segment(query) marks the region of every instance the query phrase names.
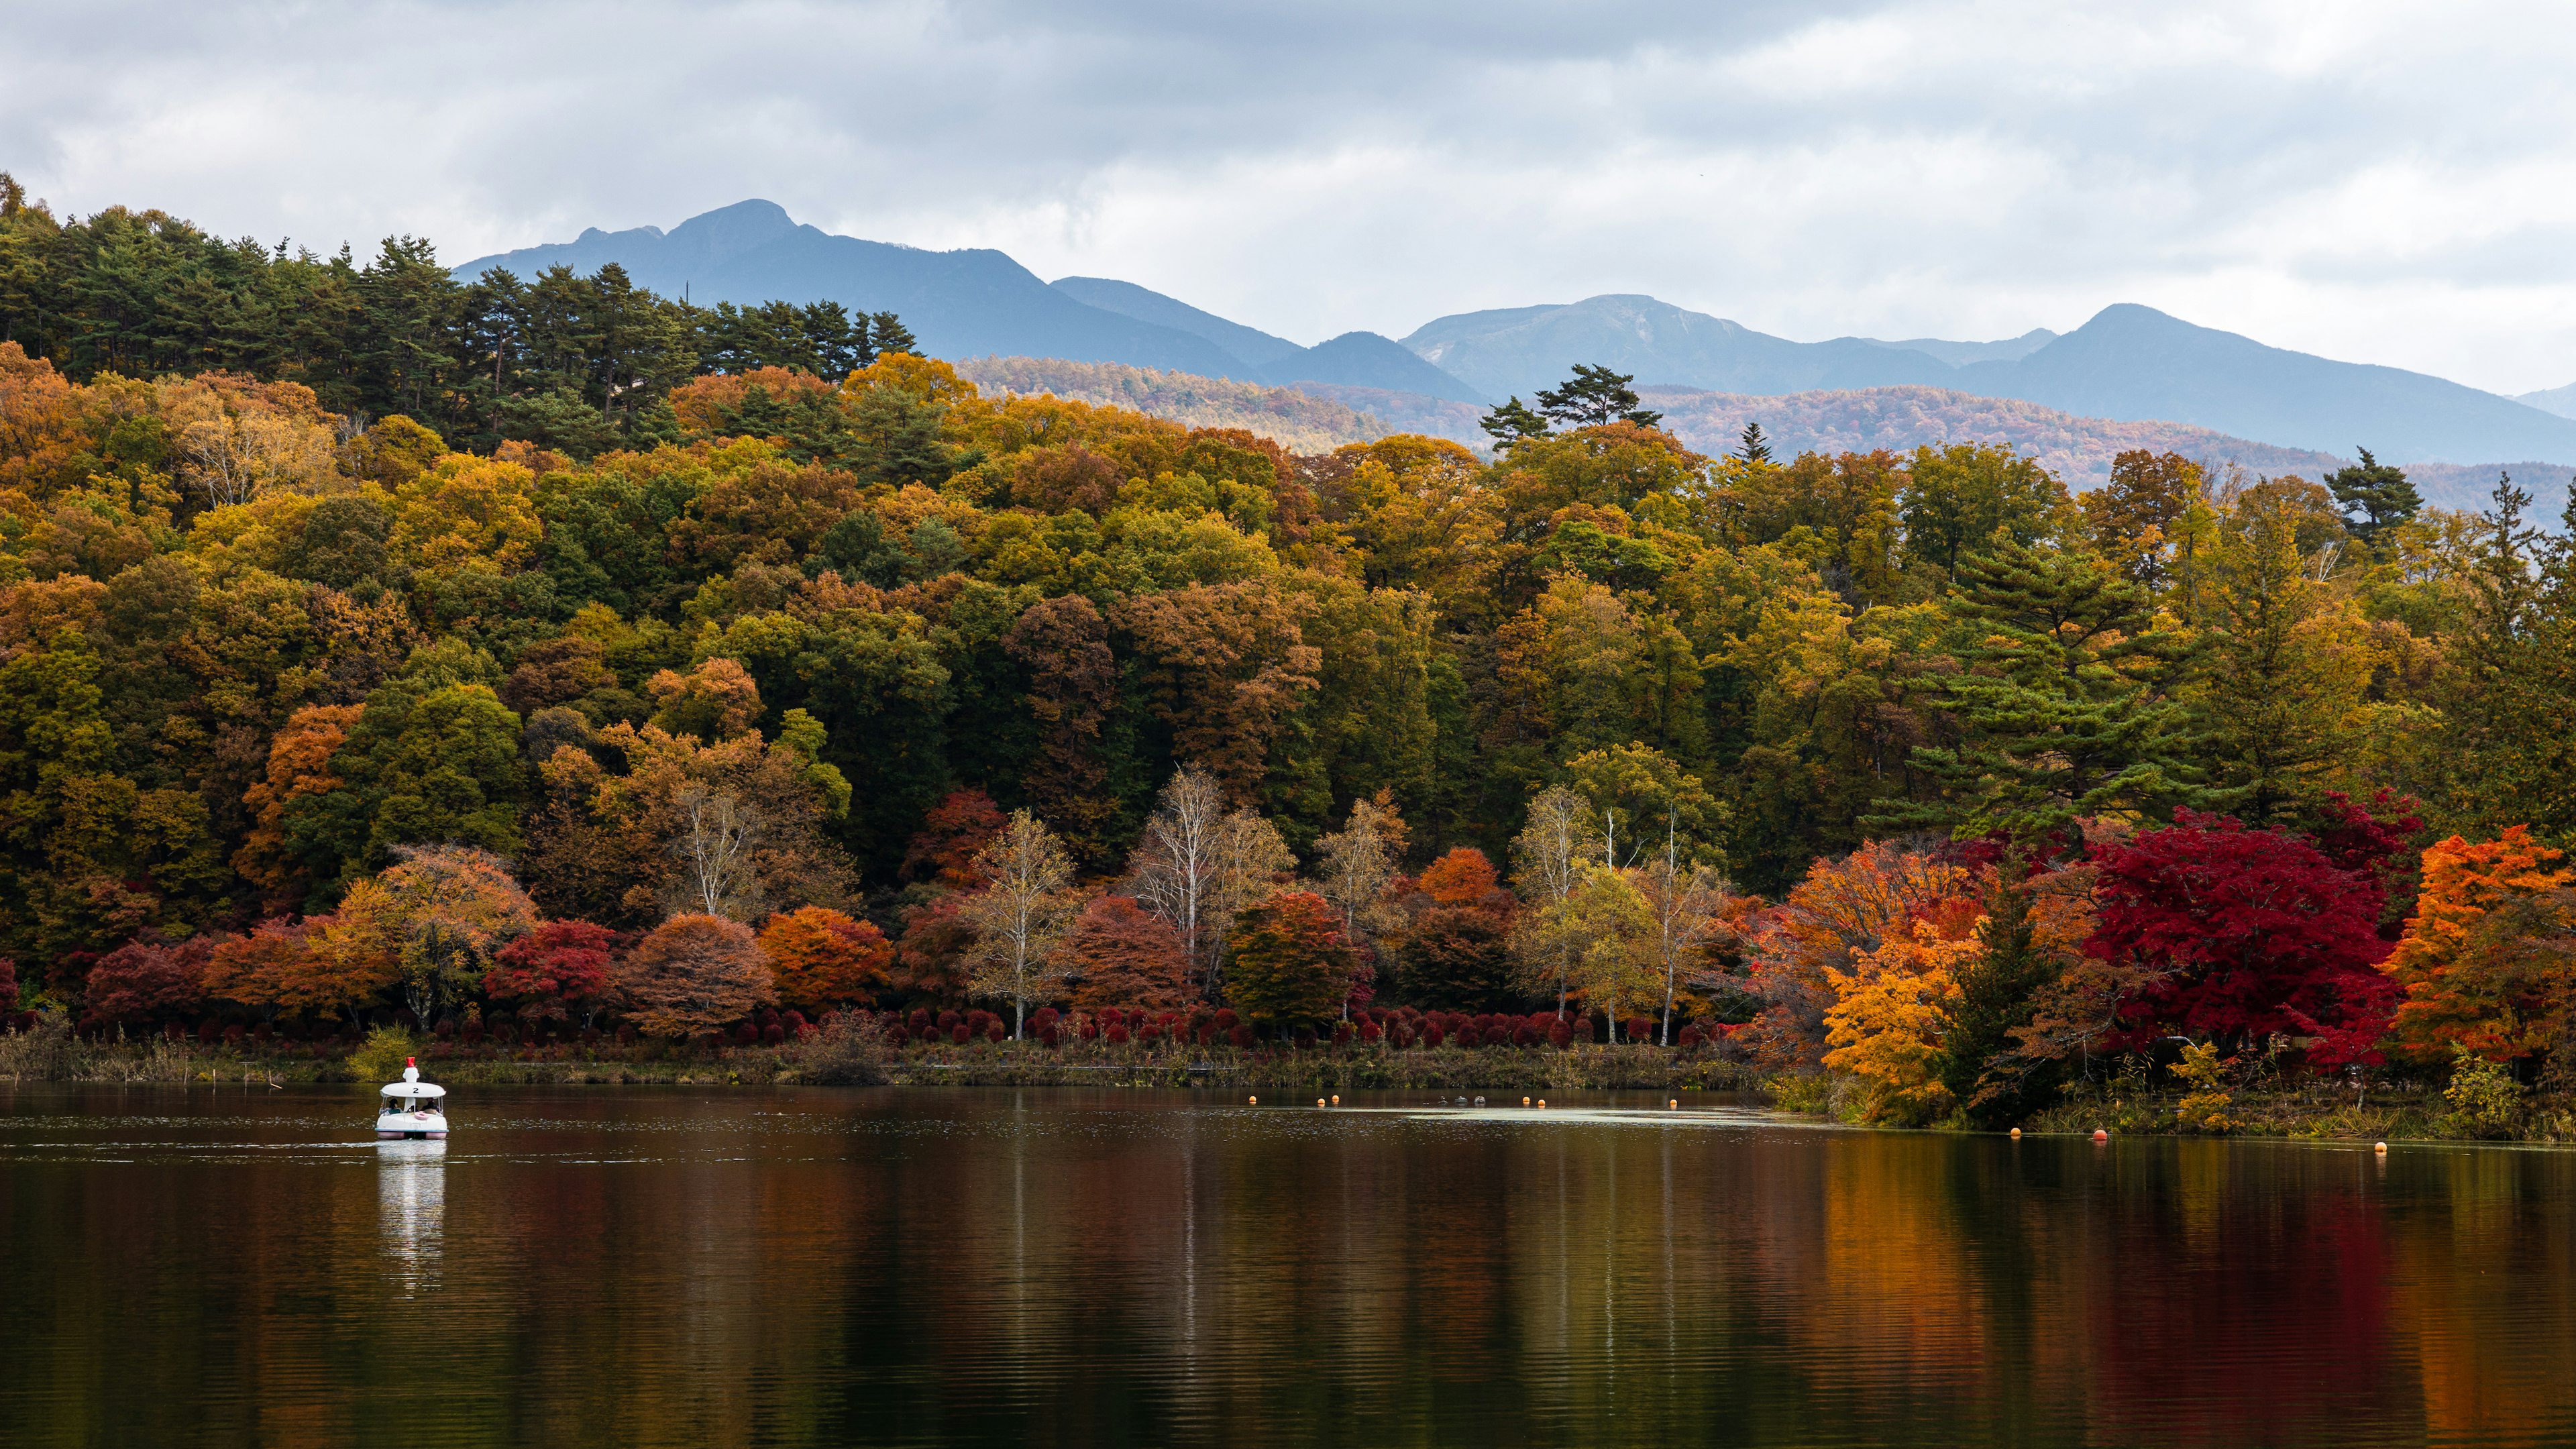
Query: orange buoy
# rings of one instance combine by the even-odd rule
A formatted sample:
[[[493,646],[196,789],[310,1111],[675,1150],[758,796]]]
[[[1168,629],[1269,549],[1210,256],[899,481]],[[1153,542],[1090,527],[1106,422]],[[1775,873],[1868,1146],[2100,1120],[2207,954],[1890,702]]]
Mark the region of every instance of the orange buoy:
[[[1339,1100],[1338,1093],[1332,1096],[1331,1101],[1332,1105],[1337,1107],[1339,1104]]]
[[[2103,1142],[2107,1141],[2109,1135],[2106,1130],[2096,1128],[2092,1135],[2093,1140],[2097,1142]]]
[[[1540,1099],[1537,1103],[1537,1107],[1542,1110],[1546,1109],[1547,1104],[1544,1099]]]
[[[2022,1135],[2021,1128],[2015,1127],[2010,1130],[2010,1138],[2014,1140],[2019,1140]]]
[[[1523,1101],[1523,1105],[1526,1109],[1531,1106],[1532,1100],[1529,1096],[1524,1096]]]
[[[1250,1105],[1257,1105],[1258,1101],[1257,1095],[1247,1099]]]
[[[1316,1100],[1316,1106],[1319,1108],[1323,1108],[1327,1105],[1325,1099],[1320,1098]]]
[[[2387,1144],[2383,1141],[2375,1143],[2374,1150],[2376,1154],[2385,1155],[2388,1150]]]
[[[1678,1099],[1668,1099],[1668,1110],[1677,1110],[1678,1106]]]

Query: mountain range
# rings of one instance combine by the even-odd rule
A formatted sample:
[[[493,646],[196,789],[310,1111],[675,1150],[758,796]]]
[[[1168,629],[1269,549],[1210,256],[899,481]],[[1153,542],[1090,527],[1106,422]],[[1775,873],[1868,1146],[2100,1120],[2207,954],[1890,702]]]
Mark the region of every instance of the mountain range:
[[[2575,458],[2576,385],[2515,400],[2404,369],[2334,361],[2194,324],[2137,304],[2113,304],[2065,335],[2042,329],[1992,342],[1849,337],[1798,343],[1640,295],[1601,295],[1577,302],[1440,316],[1400,339],[1355,331],[1306,347],[1128,282],[1083,276],[1046,282],[997,249],[933,251],[827,233],[757,199],[696,216],[672,229],[587,230],[574,240],[475,259],[454,270],[468,279],[497,266],[523,276],[560,264],[584,273],[615,261],[640,285],[702,304],[835,301],[858,310],[898,312],[929,354],[953,360],[985,356],[1115,363],[1266,386],[1305,386],[1382,417],[1528,396],[1563,379],[1575,362],[1604,364],[1633,376],[1640,387],[1682,387],[1746,398],[1908,387],[2019,401],[2097,420],[2180,423],[2290,451],[2348,456],[2360,446],[2399,463]]]

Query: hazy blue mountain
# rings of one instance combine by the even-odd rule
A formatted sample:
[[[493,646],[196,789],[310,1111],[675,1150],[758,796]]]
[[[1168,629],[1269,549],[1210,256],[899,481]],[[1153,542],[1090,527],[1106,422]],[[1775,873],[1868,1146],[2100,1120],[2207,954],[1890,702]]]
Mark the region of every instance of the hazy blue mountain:
[[[1261,365],[1305,350],[1299,344],[1229,320],[1138,285],[1113,279],[1071,276],[1050,282],[1051,287],[1086,305],[1164,327],[1186,332],[1212,342],[1247,366],[1239,376],[1248,381]]]
[[[2576,382],[2568,385],[2518,395],[2515,400],[2558,416],[2576,419]]]
[[[2056,339],[2060,334],[2045,328],[2036,328],[2018,337],[1988,342],[1962,342],[1925,338],[1890,341],[1878,339],[1860,339],[1883,347],[1921,352],[1954,367],[1976,362],[2016,360]]]
[[[1223,375],[1273,385],[1306,382],[1418,394],[1447,401],[1483,403],[1491,399],[1427,361],[1403,345],[1373,332],[1352,332],[1309,348],[1226,319],[1135,284],[1103,278],[1067,277],[1050,284],[1085,304],[1194,334],[1218,345],[1245,364]]]
[[[2016,361],[1976,363],[1956,370],[1949,386],[1974,393],[2032,401],[2075,414],[2124,420],[2158,419],[2183,422],[2282,446],[2346,454],[2361,446],[2393,462],[2576,457],[2576,421],[2436,377],[2385,366],[2345,363],[2265,345],[2243,336],[2192,324],[2144,306],[2121,303],[2104,309],[2083,326]]]
[[[1639,385],[1677,385],[1750,396],[1916,385],[2039,403],[2071,414],[2125,421],[2166,420],[2284,447],[2348,454],[2360,446],[2396,462],[2500,458],[2576,458],[2576,420],[2428,375],[2295,353],[2128,303],[2107,308],[2076,331],[2052,338],[2037,332],[2007,344],[1888,344],[1860,338],[1794,343],[1641,296],[1599,296],[1575,304],[1462,314],[1438,319],[1404,339],[1408,348],[1488,392],[1526,394],[1561,379],[1576,362],[1602,362],[1634,375]],[[2040,343],[2017,356],[1993,354],[2036,337]],[[1951,367],[1940,351],[1968,359]]]
[[[1398,342],[1375,333],[1361,331],[1344,334],[1270,363],[1261,368],[1259,380],[1275,385],[1311,382],[1415,393],[1458,402],[1486,402],[1491,400],[1476,388],[1427,361]]]
[[[1561,382],[1575,362],[1602,364],[1632,375],[1639,385],[1681,385],[1734,393],[1760,394],[1921,383],[1952,386],[1953,367],[1920,351],[1893,348],[1855,337],[1820,343],[1792,342],[1639,295],[1605,295],[1568,305],[1484,311],[1439,318],[1403,339],[1404,345],[1449,373],[1494,396],[1530,394]]]
[[[467,280],[497,266],[526,279],[558,263],[585,274],[616,261],[641,286],[700,304],[834,301],[856,310],[897,312],[933,356],[1020,355],[1128,363],[1216,376],[1244,370],[1230,352],[1199,335],[1088,305],[1048,285],[1000,251],[981,249],[938,252],[838,236],[795,222],[776,204],[753,199],[694,217],[668,232],[649,226],[613,233],[587,229],[576,240],[479,258],[453,270]]]

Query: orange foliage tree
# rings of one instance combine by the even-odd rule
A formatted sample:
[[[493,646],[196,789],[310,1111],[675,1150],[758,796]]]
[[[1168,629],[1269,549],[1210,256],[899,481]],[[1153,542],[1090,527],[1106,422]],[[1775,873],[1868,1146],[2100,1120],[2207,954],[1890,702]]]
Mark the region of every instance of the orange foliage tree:
[[[2535,841],[2526,826],[2515,825],[2494,841],[2471,843],[2456,835],[2424,850],[2417,910],[2382,967],[2404,991],[2391,1034],[2409,1057],[2435,1061],[2456,1045],[2494,1060],[2513,1060],[2560,1046],[2576,1003],[2576,963],[2565,948],[2571,917],[2568,888],[2576,872],[2555,865],[2565,854]]]
[[[901,871],[908,878],[925,878],[953,889],[973,889],[984,883],[974,864],[975,855],[1005,828],[1006,816],[982,790],[963,790],[950,793],[924,816],[923,828],[912,837]]]
[[[1436,905],[1454,907],[1485,906],[1499,886],[1499,873],[1482,851],[1471,847],[1458,847],[1450,850],[1422,872],[1415,882],[1416,888]]]
[[[1762,913],[1752,923],[1746,953],[1751,987],[1767,1004],[1741,1035],[1766,1065],[1786,1066],[1818,1062],[1825,1045],[1825,1011],[1838,999],[1828,972],[1850,970],[1857,956],[1911,936],[1915,920],[1940,915],[1976,915],[1976,878],[1968,868],[1950,859],[1873,841],[1840,861],[1818,860],[1782,904]]]
[[[772,968],[780,1001],[812,1013],[843,1006],[870,996],[885,985],[895,950],[877,926],[826,907],[810,906],[772,916],[756,938]]]
[[[214,945],[206,977],[208,994],[268,1013],[281,1010],[327,1015],[346,1011],[354,1025],[357,1009],[379,998],[400,979],[399,956],[370,930],[345,927],[336,915],[296,921],[280,918],[263,921],[248,935],[229,938]]]
[[[299,872],[288,859],[285,815],[288,802],[299,796],[328,794],[344,782],[330,769],[330,761],[362,714],[363,705],[305,706],[294,713],[272,739],[264,776],[250,784],[243,797],[253,823],[232,864],[245,878],[270,891],[285,891],[293,885]]]

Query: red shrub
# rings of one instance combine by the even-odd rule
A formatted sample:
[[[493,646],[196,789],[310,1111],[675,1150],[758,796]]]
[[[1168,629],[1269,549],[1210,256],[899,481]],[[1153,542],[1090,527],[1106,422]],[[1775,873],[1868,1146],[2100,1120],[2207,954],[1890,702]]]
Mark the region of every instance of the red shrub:
[[[1112,1045],[1125,1045],[1129,1039],[1129,1034],[1123,1023],[1113,1021],[1108,1027],[1105,1034],[1107,1042]]]
[[[1215,1013],[1214,1022],[1219,1029],[1230,1033],[1239,1023],[1238,1015],[1230,1008],[1221,1008]]]
[[[1380,1041],[1384,1034],[1380,1025],[1374,1019],[1360,1023],[1359,1038],[1363,1043],[1374,1044]]]
[[[1656,1023],[1644,1017],[1631,1017],[1624,1025],[1627,1040],[1633,1043],[1652,1041]]]
[[[1254,1044],[1254,1033],[1250,1027],[1238,1024],[1228,1028],[1228,1039],[1235,1048],[1251,1048]]]
[[[1346,1047],[1351,1044],[1354,1037],[1353,1025],[1348,1022],[1335,1023],[1332,1036],[1335,1047]]]
[[[971,1035],[969,1027],[962,1021],[952,1022],[948,1029],[949,1038],[953,1045],[963,1046],[969,1042]]]
[[[1006,1024],[997,1018],[988,1020],[983,1033],[988,1040],[997,1043],[1005,1040],[1008,1034]]]

